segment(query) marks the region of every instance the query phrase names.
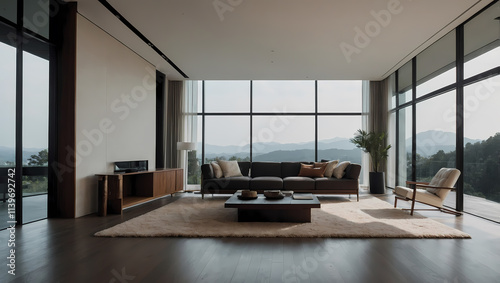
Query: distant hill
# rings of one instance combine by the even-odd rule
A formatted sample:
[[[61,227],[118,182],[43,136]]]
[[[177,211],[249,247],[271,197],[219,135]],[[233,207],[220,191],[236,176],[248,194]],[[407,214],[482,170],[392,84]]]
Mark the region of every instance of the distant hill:
[[[253,143],[253,160],[258,161],[271,160],[292,161],[296,161],[300,160],[304,161],[314,159],[314,141],[302,143]],[[418,154],[424,157],[430,156],[441,150],[448,152],[455,150],[456,137],[455,133],[440,131],[425,131],[417,134]],[[357,163],[354,159],[361,161],[359,154],[359,150],[346,138],[334,138],[332,139],[322,140],[318,141],[318,156],[321,160],[325,155],[327,159],[333,159],[350,160]],[[247,144],[240,146],[220,146],[205,144],[206,158],[213,158],[221,156],[229,157],[234,156],[241,158],[249,157],[249,145]],[[473,144],[482,141],[478,139],[464,138],[464,144],[471,143]],[[407,139],[407,151],[411,151],[411,139]],[[197,144],[201,155],[201,144]]]
[[[0,146],[0,165],[4,165],[6,161],[7,162],[14,162],[15,160],[15,149],[10,147],[8,147]],[[27,148],[23,153],[23,163],[26,164],[28,159],[33,155],[37,155],[39,152],[43,150],[44,149],[32,148]]]
[[[276,143],[272,142],[268,143],[253,143],[253,154],[263,154],[281,150],[297,150],[306,148],[314,148],[314,141],[302,143]],[[232,152],[237,153],[249,150],[249,144],[244,144],[240,146],[222,146],[207,144],[205,144],[205,150],[207,154],[216,155],[226,154]],[[318,142],[318,149],[329,149],[333,148],[340,149],[347,149],[345,150],[355,149],[355,147],[348,139],[344,138],[332,138],[334,139],[322,140]],[[201,150],[201,143],[198,143],[197,148]]]
[[[284,150],[280,150],[260,155],[254,156],[253,161],[314,161],[314,150],[306,149],[300,150],[294,150],[290,151]],[[346,150],[340,149],[328,149],[326,150],[318,150],[318,159],[336,160],[337,159],[341,161],[350,161],[354,163],[361,163],[361,150],[357,149]]]
[[[446,153],[455,150],[456,138],[456,134],[451,132],[437,131],[432,130],[424,132],[418,133],[416,137],[417,149],[417,153],[422,156],[428,157],[434,154],[440,150],[442,150]],[[482,140],[476,139],[464,138],[464,144],[471,143],[473,144]],[[411,139],[406,139],[407,148],[406,146],[407,153],[411,151]]]

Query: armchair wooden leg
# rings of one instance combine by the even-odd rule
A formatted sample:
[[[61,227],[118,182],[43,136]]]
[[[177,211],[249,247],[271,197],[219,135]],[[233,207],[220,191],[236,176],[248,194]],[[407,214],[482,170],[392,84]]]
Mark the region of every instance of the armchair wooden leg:
[[[397,206],[397,199],[398,201],[397,197],[395,197],[394,206],[395,209]]]
[[[202,199],[204,199],[204,194],[202,192]]]
[[[414,209],[415,203],[415,199],[413,199],[412,202],[411,211],[410,215],[413,216]]]

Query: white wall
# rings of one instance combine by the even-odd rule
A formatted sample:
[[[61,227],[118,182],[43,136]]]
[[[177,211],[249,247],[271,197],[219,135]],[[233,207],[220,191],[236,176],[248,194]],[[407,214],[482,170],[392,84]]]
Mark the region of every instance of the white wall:
[[[97,180],[95,174],[113,171],[113,162],[128,160],[149,160],[149,166],[152,170],[155,165],[155,109],[156,105],[155,82],[155,68],[146,61],[83,17],[78,14],[77,21],[77,73],[76,98],[76,217],[86,215],[97,211]]]

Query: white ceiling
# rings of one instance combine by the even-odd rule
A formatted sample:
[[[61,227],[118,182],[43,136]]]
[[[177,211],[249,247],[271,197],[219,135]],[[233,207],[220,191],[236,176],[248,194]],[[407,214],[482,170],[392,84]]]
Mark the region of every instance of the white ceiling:
[[[309,0],[147,0],[107,0],[110,4],[151,41],[185,73],[192,79],[221,80],[254,79],[278,80],[285,79],[349,79],[382,80],[426,47],[488,4],[492,0],[356,0],[346,1]],[[184,79],[181,75],[115,17],[97,0],[79,0],[78,12],[100,27],[165,73],[169,80]],[[356,36],[360,37],[356,29],[365,31],[367,26],[372,33],[368,41],[355,43]],[[341,43],[358,49],[347,58],[341,48]],[[385,15],[390,15],[390,19],[380,24],[374,15],[380,11]]]

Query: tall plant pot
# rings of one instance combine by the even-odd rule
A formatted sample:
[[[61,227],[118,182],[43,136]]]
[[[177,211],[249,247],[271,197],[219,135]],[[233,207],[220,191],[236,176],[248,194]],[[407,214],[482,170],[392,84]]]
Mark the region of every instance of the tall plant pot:
[[[369,172],[369,177],[370,193],[373,194],[384,194],[385,192],[385,176],[384,172]]]

